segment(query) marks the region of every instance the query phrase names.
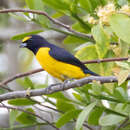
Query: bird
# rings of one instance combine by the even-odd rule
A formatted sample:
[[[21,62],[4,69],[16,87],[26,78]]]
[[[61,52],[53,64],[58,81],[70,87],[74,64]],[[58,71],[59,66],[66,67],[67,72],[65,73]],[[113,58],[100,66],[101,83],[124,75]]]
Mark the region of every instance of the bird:
[[[24,37],[21,44],[20,43],[20,48],[26,48],[32,51],[36,57],[36,58],[44,70],[54,77],[64,82],[65,80],[72,79],[80,79],[91,75],[96,76],[100,76],[94,72],[90,70],[77,58],[69,52],[67,51],[63,48],[57,46],[47,41],[46,39],[39,35],[30,35],[25,37]]]

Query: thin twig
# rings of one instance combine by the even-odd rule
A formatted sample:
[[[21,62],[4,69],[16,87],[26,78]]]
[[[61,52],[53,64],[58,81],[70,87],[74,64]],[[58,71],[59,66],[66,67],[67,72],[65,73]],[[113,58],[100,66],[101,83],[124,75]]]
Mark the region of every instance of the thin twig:
[[[60,130],[58,128],[48,121],[42,117],[34,113],[28,111],[21,108],[16,107],[8,106],[4,104],[0,105],[0,107],[4,107],[4,108],[16,110],[24,112],[32,115],[36,117],[37,117],[45,122],[49,125],[56,129],[56,130]]]
[[[7,13],[20,12],[24,12],[36,14],[45,16],[46,17],[52,22],[55,24],[65,28],[66,29],[70,32],[71,32],[76,35],[82,37],[87,38],[85,39],[93,40],[93,39],[92,35],[86,34],[79,32],[78,32],[74,30],[68,25],[64,24],[61,22],[51,17],[45,12],[36,10],[22,9],[2,9],[4,10],[0,10],[0,13]]]
[[[31,97],[35,96],[46,95],[61,91],[67,90],[71,88],[81,87],[82,86],[89,83],[94,81],[97,80],[95,81],[100,81],[102,83],[109,83],[116,82],[118,81],[116,77],[114,76],[89,76],[91,77],[86,77],[82,79],[77,80],[72,82],[66,83],[55,85],[51,86],[53,85],[51,85],[46,88],[31,90],[30,89],[29,95],[28,95],[26,90],[22,91],[18,91],[10,92],[3,94],[0,95],[0,101],[11,99],[18,98],[24,98]],[[128,80],[130,80],[130,74],[127,79]]]
[[[17,74],[5,80],[0,83],[0,86],[2,86],[6,85],[10,82],[17,79],[18,78],[24,77],[30,75],[35,74],[33,73],[37,73],[43,71],[43,69],[41,68],[34,70],[28,72],[22,73]]]
[[[107,62],[120,61],[126,61],[130,58],[126,57],[121,57],[119,58],[109,58],[99,59],[93,60],[85,61],[81,62],[85,64],[98,63]]]
[[[0,87],[4,87],[6,85],[10,82],[19,78],[20,78],[34,74],[40,72],[44,70],[41,68],[38,69],[34,70],[28,72],[22,73],[17,74],[11,77],[10,77],[7,79],[1,82],[0,83]],[[99,60],[99,59],[94,60],[82,61],[83,65],[84,64],[99,63],[106,62],[121,61],[125,61],[128,60],[128,57],[123,57],[125,58],[120,57],[122,58],[108,58]]]
[[[130,126],[130,122],[128,122],[123,125],[124,128],[128,126],[129,124]]]
[[[63,113],[63,112],[52,107],[45,105],[38,101],[34,99],[30,98],[27,98],[30,100],[36,103],[36,104],[40,104],[39,105],[49,109],[54,111],[57,112]]]
[[[119,129],[124,127],[129,120],[129,117],[127,117],[115,130],[119,130]]]
[[[59,113],[64,114],[64,112],[56,109],[49,106],[47,106],[36,100],[31,98],[29,98],[30,100],[42,106],[54,111]],[[87,129],[93,130],[91,127],[84,123],[83,122],[83,126],[89,128]],[[75,118],[74,121],[76,121]],[[38,107],[38,109],[39,109],[39,108]]]
[[[0,85],[1,88],[6,90],[10,92],[13,91],[9,88],[5,87],[5,85],[3,84],[1,84],[3,82],[0,82]]]
[[[33,106],[36,110],[37,109],[42,112],[46,113],[51,114],[51,112],[44,110],[39,107],[35,105]]]

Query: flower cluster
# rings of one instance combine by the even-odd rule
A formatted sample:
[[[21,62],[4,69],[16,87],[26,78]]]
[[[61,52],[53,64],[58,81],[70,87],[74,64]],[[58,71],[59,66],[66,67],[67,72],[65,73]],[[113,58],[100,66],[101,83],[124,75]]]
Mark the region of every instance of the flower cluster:
[[[122,6],[122,7],[119,11],[119,13],[123,13],[129,15],[130,15],[130,7],[127,5],[126,5]]]
[[[99,18],[99,23],[103,23],[105,25],[109,25],[109,18],[112,14],[117,13],[123,13],[127,15],[130,15],[130,7],[127,5],[122,6],[120,9],[116,9],[115,5],[112,3],[110,3],[104,6],[105,7],[100,7],[96,10],[97,14],[97,15]],[[94,24],[98,23],[98,19],[97,21],[94,17],[90,16],[89,16],[87,20],[89,22],[87,23]]]
[[[95,17],[90,16],[90,18],[89,16],[87,20],[88,22],[88,23],[92,24],[96,24],[97,22],[98,21],[93,18]]]
[[[104,24],[108,24],[109,18],[110,16],[116,12],[115,5],[112,3],[111,3],[107,4],[107,5],[103,7],[99,7],[97,11],[97,16],[99,17],[99,21]]]

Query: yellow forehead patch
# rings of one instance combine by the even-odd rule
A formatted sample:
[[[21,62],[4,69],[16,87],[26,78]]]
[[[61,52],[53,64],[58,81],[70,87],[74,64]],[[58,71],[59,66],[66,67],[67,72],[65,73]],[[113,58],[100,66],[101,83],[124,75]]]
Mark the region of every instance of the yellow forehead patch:
[[[30,39],[31,37],[32,36],[28,36],[26,37],[21,41],[24,42]]]

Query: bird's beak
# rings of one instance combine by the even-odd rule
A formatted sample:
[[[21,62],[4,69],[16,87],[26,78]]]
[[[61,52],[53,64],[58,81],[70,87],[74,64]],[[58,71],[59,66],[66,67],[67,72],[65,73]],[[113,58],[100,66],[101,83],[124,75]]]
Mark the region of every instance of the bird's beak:
[[[27,47],[27,43],[20,43],[22,44],[18,47],[23,48]]]

